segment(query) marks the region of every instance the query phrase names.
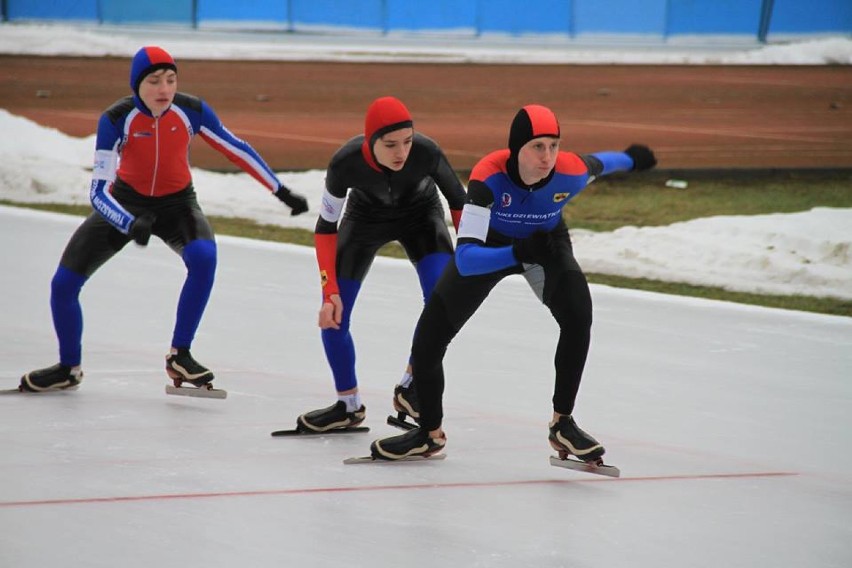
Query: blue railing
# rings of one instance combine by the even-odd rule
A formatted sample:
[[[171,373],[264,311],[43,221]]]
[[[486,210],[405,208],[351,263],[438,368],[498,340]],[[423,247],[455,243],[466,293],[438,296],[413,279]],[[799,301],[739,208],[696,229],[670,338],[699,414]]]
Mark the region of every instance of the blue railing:
[[[125,0],[0,0],[3,21],[62,21],[101,24],[169,24],[200,28],[260,29],[290,31],[361,31],[381,34],[404,33],[438,33],[474,37],[492,34],[515,36],[528,35],[550,35],[572,39],[590,36],[641,37],[664,40],[680,36],[724,36],[748,38],[763,42],[775,37],[852,34],[852,0],[641,0],[440,0],[253,0],[247,3],[228,0],[150,0],[129,2]]]

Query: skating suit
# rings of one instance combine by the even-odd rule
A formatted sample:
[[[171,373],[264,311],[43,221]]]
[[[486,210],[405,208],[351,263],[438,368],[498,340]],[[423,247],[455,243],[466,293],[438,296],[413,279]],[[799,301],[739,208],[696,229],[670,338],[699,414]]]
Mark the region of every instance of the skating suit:
[[[592,311],[590,294],[586,280],[574,257],[567,229],[562,218],[562,209],[597,176],[633,169],[633,160],[623,152],[602,152],[583,156],[561,151],[549,176],[532,186],[523,185],[508,149],[491,153],[481,160],[472,171],[468,189],[468,197],[461,219],[456,252],[437,285],[419,320],[412,350],[412,367],[421,407],[421,424],[426,430],[437,428],[443,418],[442,397],[444,386],[443,356],[450,342],[479,307],[497,283],[511,274],[523,274],[537,296],[546,306],[559,324],[560,336],[555,357],[556,377],[553,401],[556,412],[571,414],[589,347]],[[522,264],[515,258],[511,244],[516,240],[526,238],[539,231],[550,232],[555,243],[547,259],[540,264]],[[518,345],[522,350],[524,332],[519,330]],[[525,380],[537,380],[533,377],[518,377],[519,385]],[[487,354],[477,353],[470,356],[483,358]],[[502,356],[521,356],[520,352]]]
[[[151,231],[182,257],[187,269],[187,276],[179,302],[172,346],[189,348],[213,286],[217,254],[213,231],[198,204],[192,182],[189,161],[189,144],[196,134],[272,191],[278,190],[279,182],[275,174],[249,144],[236,137],[225,128],[211,107],[198,98],[187,94],[177,93],[171,106],[158,118],[153,117],[137,96],[124,97],[108,108],[99,119],[90,196],[94,211],[76,231],[67,245],[52,283],[51,301],[54,323],[60,345],[60,361],[67,365],[79,365],[81,360],[82,314],[78,297],[81,288],[91,275],[130,241],[129,230],[138,215],[149,212],[157,217]]]
[[[327,169],[326,186],[315,232],[324,296],[339,292],[344,308],[340,330],[324,329],[322,335],[327,357],[333,373],[337,391],[344,391],[356,387],[354,344],[349,330],[350,315],[363,282],[379,249],[388,242],[399,241],[418,273],[424,301],[428,298],[437,279],[452,255],[453,247],[438,192],[442,193],[451,210],[460,212],[465,200],[464,188],[438,145],[425,135],[415,133],[406,163],[400,171],[393,171],[376,164],[366,153],[363,134],[352,138],[335,153]]]

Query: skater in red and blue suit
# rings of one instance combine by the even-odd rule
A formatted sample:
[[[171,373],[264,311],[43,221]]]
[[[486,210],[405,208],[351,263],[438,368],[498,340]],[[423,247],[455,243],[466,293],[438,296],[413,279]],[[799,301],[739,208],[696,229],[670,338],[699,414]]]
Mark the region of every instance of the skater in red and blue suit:
[[[370,448],[373,458],[391,460],[435,454],[444,448],[446,437],[442,428],[444,379],[443,359],[449,344],[498,283],[508,275],[523,274],[540,301],[549,309],[560,329],[555,358],[555,385],[549,441],[560,454],[572,454],[585,461],[598,462],[604,453],[603,446],[577,426],[572,415],[589,347],[592,318],[592,300],[587,282],[577,262],[562,213],[563,207],[597,177],[617,172],[648,170],[657,163],[652,151],[644,145],[632,145],[622,152],[610,151],[582,155],[560,150],[561,128],[552,110],[540,105],[527,105],[518,111],[511,124],[508,148],[486,155],[473,169],[461,220],[456,253],[436,286],[417,324],[411,355],[412,366],[420,408],[419,427],[405,434],[375,441]]]
[[[436,142],[414,130],[411,114],[400,100],[389,96],[375,99],[367,109],[364,133],[349,140],[333,156],[327,169],[326,186],[315,230],[315,244],[323,295],[318,321],[325,351],[334,379],[338,400],[331,406],[303,414],[297,418],[297,430],[308,432],[321,432],[358,426],[365,418],[365,408],[360,399],[355,366],[355,346],[350,330],[351,315],[362,284],[379,249],[388,242],[399,241],[415,268],[424,300],[428,299],[437,280],[452,256],[453,246],[438,193],[442,193],[448,204],[453,222],[457,228],[465,198],[464,187]],[[398,412],[416,419],[419,415],[409,366],[394,391],[394,406]]]
[[[132,59],[130,75],[131,95],[117,101],[102,114],[98,124],[90,200],[95,211],[80,225],[67,244],[51,283],[51,309],[59,347],[59,364],[23,375],[20,389],[35,392],[76,387],[81,380],[83,314],[78,294],[91,275],[132,240],[144,248],[152,234],[162,239],[185,262],[187,276],[180,295],[171,346],[165,360],[169,376],[201,386],[214,379],[213,373],[194,359],[189,351],[214,284],[217,254],[213,231],[197,201],[189,165],[189,144],[196,134],[267,188],[297,215],[308,210],[306,198],[290,191],[250,145],[227,130],[210,106],[195,96],[177,92],[177,66],[171,55],[160,47],[150,46],[141,48]]]

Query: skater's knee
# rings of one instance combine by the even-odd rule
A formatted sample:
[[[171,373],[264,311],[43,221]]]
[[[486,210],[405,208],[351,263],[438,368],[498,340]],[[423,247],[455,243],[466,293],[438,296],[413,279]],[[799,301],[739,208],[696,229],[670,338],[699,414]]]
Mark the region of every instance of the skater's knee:
[[[571,271],[561,274],[548,300],[548,304],[552,314],[559,324],[569,323],[573,326],[589,328],[592,323],[592,303],[588,285],[582,272]]]
[[[412,366],[424,366],[433,365],[442,361],[448,346],[456,332],[453,328],[443,302],[439,296],[434,296],[427,305],[417,325],[412,345],[411,358]]]
[[[77,297],[86,280],[85,276],[76,273],[62,266],[59,266],[51,281],[51,297],[57,300],[66,299],[72,299]]]
[[[202,239],[198,239],[188,244],[183,251],[183,259],[185,264],[189,270],[210,273],[215,272],[217,261],[217,250],[215,241]]]

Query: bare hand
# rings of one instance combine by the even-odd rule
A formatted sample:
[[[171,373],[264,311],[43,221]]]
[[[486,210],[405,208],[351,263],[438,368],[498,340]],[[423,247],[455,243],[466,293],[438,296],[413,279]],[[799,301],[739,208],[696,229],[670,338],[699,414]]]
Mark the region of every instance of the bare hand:
[[[340,329],[340,324],[342,320],[343,308],[341,297],[337,294],[332,294],[329,298],[322,306],[319,312],[318,324],[321,329]]]

